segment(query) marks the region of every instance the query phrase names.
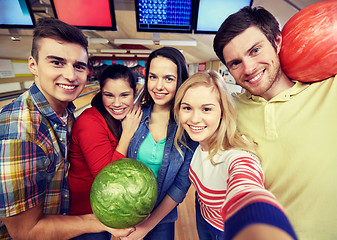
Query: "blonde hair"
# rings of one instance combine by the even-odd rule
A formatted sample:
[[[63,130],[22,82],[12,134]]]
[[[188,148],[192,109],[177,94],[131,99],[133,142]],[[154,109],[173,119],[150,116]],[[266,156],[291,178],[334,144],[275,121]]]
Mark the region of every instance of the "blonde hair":
[[[213,158],[220,150],[238,149],[247,151],[257,156],[256,147],[253,141],[247,136],[242,135],[237,128],[236,117],[236,112],[233,101],[228,91],[223,78],[215,71],[211,70],[211,71],[198,72],[186,80],[179,88],[176,94],[174,109],[174,114],[178,127],[174,141],[174,144],[181,154],[181,150],[178,144],[178,141],[183,144],[186,142],[182,139],[184,134],[184,129],[181,122],[179,120],[179,113],[181,102],[187,91],[191,87],[203,85],[208,87],[212,87],[219,96],[219,102],[221,110],[221,120],[218,128],[215,133],[209,138],[209,157],[214,165]]]

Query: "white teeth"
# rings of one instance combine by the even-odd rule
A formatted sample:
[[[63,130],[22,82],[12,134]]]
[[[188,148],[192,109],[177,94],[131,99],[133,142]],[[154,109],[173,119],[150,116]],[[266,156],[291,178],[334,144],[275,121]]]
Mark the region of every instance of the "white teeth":
[[[262,76],[263,72],[261,72],[261,73],[257,75],[257,76],[250,80],[248,81],[250,82],[254,82]]]
[[[71,90],[75,88],[75,86],[72,86],[59,84],[59,86],[65,89]]]
[[[113,111],[119,113],[124,111],[124,109],[113,109]]]
[[[200,130],[204,129],[204,127],[200,127],[190,126],[191,129],[196,130]]]

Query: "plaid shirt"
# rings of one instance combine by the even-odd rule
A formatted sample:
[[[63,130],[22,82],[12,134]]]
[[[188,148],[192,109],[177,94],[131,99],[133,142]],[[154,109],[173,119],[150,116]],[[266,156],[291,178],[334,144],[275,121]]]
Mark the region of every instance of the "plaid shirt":
[[[3,108],[0,114],[0,176],[1,180],[0,189],[0,217],[7,217],[15,215],[34,207],[40,203],[44,203],[43,212],[46,214],[68,214],[69,204],[69,196],[68,185],[66,176],[68,168],[67,155],[67,148],[69,144],[70,136],[70,132],[74,118],[73,113],[76,107],[71,103],[68,105],[67,110],[69,114],[68,119],[69,124],[64,123],[60,117],[59,118],[35,84],[34,83],[31,88],[11,103]],[[5,226],[0,220],[0,239],[10,239]]]

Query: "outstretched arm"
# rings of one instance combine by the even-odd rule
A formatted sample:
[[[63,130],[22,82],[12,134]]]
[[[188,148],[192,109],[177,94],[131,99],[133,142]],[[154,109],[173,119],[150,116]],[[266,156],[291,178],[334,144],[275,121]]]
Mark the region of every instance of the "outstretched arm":
[[[228,176],[229,174],[227,194],[222,213],[225,220],[225,239],[234,239],[238,240],[245,239],[257,239],[261,240],[266,239],[297,239],[296,235],[281,205],[272,193],[265,189],[264,184],[264,177],[262,169],[258,160],[252,156],[248,155],[246,156],[236,157],[228,164]]]
[[[271,240],[269,239],[278,240],[293,240],[293,236],[292,238],[288,233],[284,231],[279,228],[269,225],[265,224],[253,224],[246,227],[236,235],[233,239],[234,240]]]
[[[69,239],[85,233],[91,233],[107,231],[117,237],[126,236],[135,229],[131,228],[125,229],[111,229],[102,224],[93,214],[89,214],[78,216],[52,215],[46,215],[42,213],[43,204],[39,204],[39,205],[26,211],[11,217],[1,218],[1,220],[6,226],[9,233],[13,239],[21,240],[21,239],[25,240],[46,239],[50,240],[57,239]]]

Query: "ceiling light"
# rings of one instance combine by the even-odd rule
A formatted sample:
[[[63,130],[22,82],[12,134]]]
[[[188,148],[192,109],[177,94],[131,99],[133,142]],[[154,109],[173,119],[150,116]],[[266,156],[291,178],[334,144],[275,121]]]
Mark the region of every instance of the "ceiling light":
[[[97,49],[88,49],[88,53],[96,53],[97,51]]]
[[[114,54],[115,57],[135,57],[135,55],[133,54]]]
[[[132,53],[139,54],[137,53],[144,54],[149,54],[154,50],[148,49],[132,49],[131,48],[130,53]]]
[[[147,58],[150,56],[147,54],[138,54],[135,56],[142,58]]]
[[[19,37],[11,36],[11,40],[14,41],[21,41],[21,37]]]
[[[180,46],[197,46],[197,41],[195,40],[160,40],[159,43],[159,45],[163,45]]]
[[[153,45],[153,40],[147,39],[114,39],[114,43],[117,44],[129,44],[146,45]]]
[[[127,53],[127,50],[125,49],[101,49],[100,52],[105,53]]]
[[[20,37],[21,32],[20,29],[12,28],[8,29],[8,30],[11,36],[11,40],[14,41],[21,41],[21,35]]]
[[[104,38],[88,38],[88,43],[91,44],[105,44],[109,43],[109,40]]]
[[[197,41],[195,40],[157,40],[155,41],[151,39],[115,39],[114,42],[116,44],[126,44],[145,45],[153,45],[157,44],[162,45],[181,46],[197,46]]]
[[[112,54],[97,53],[92,53],[94,54],[91,54],[91,56],[104,57],[112,57]]]

